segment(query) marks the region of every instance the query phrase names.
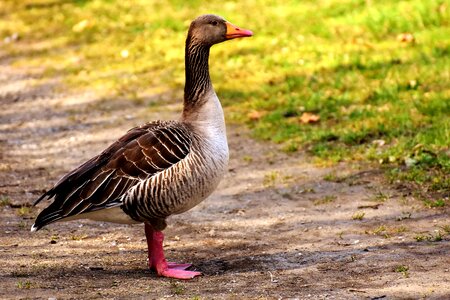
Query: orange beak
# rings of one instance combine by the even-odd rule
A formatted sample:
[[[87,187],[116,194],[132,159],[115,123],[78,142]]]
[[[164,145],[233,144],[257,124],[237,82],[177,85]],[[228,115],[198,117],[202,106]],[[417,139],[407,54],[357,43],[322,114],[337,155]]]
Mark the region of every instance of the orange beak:
[[[249,37],[253,35],[253,32],[249,30],[243,29],[240,28],[234,25],[227,21],[225,22],[227,30],[225,35],[226,39],[231,39],[243,37]]]

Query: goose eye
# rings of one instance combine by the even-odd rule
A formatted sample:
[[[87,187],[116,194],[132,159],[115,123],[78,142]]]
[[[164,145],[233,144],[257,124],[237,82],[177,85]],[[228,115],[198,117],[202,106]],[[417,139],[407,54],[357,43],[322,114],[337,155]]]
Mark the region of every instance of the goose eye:
[[[216,21],[211,21],[210,24],[214,26],[217,26],[218,24],[218,22]]]

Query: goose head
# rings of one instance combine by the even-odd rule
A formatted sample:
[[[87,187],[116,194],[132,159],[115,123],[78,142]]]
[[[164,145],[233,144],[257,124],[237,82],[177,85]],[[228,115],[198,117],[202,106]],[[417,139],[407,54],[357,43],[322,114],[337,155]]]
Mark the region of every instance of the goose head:
[[[215,44],[223,42],[231,39],[243,37],[249,37],[253,35],[252,31],[240,28],[232,24],[221,17],[216,15],[209,14],[200,16],[193,21],[190,26],[188,35],[192,42],[206,46],[211,46]]]

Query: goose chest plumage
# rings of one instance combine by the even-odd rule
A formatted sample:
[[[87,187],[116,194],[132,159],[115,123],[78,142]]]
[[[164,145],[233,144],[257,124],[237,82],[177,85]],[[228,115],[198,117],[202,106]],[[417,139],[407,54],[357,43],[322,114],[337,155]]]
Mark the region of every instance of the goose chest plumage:
[[[185,56],[186,79],[183,109],[180,121],[154,121],[132,129],[102,152],[61,178],[56,184],[36,201],[35,205],[45,199],[54,201],[37,216],[31,230],[35,231],[53,222],[73,220],[83,218],[121,223],[144,223],[148,247],[148,266],[162,276],[184,279],[193,278],[201,273],[187,270],[190,264],[166,263],[162,247],[164,236],[162,231],[166,226],[166,218],[171,215],[185,212],[209,196],[215,189],[226,171],[228,162],[228,149],[223,109],[210,81],[208,61],[210,46],[230,39],[252,36],[252,32],[238,27],[215,15],[203,15],[194,20],[190,25],[186,41]]]

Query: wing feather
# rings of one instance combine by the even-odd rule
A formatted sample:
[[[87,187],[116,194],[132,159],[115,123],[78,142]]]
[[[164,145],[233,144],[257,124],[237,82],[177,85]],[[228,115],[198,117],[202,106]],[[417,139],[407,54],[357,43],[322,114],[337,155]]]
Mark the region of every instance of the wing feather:
[[[191,133],[188,127],[178,122],[163,122],[159,121],[146,124],[132,129],[98,155],[92,158],[60,179],[55,186],[40,197],[35,203],[36,204],[45,198],[54,199],[52,203],[39,214],[33,228],[38,229],[50,223],[76,215],[102,209],[121,205],[121,198],[129,192],[131,188],[141,181],[148,179],[155,174],[170,167],[185,158],[189,153],[192,141]]]

